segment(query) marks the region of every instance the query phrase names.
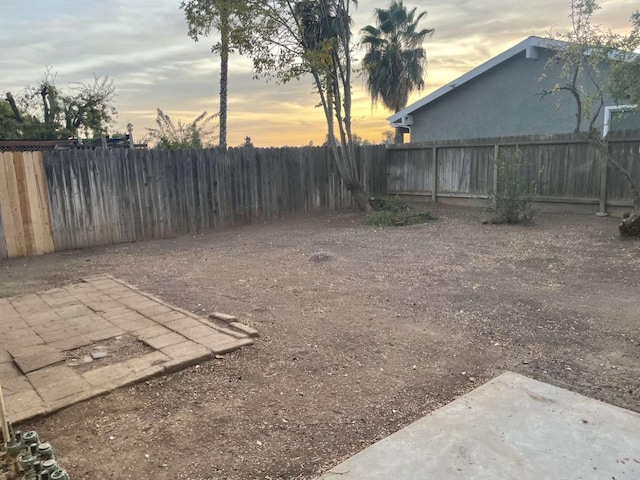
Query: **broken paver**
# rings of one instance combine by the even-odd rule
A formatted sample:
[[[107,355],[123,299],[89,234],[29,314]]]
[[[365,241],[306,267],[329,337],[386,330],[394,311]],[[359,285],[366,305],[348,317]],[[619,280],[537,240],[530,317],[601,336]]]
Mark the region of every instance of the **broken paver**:
[[[203,345],[214,353],[220,355],[234,351],[244,346],[251,345],[255,342],[252,338],[238,339],[224,341],[220,341],[218,337],[206,337],[198,340],[198,343]]]
[[[123,329],[113,326],[114,327],[109,327],[105,329],[94,332],[90,332],[85,335],[92,340],[96,341],[100,341],[109,339],[125,333]]]
[[[94,386],[106,384],[127,376],[131,374],[131,371],[125,363],[118,363],[90,370],[82,374],[83,379],[91,385]]]
[[[249,337],[256,338],[260,335],[259,334],[257,330],[251,327],[245,325],[236,321],[234,321],[229,323],[229,327],[230,327],[249,336]]]
[[[89,345],[94,342],[86,337],[82,335],[78,335],[73,337],[59,340],[50,344],[51,346],[59,349],[63,351],[67,351],[76,349],[85,346]]]
[[[132,320],[126,327],[129,331],[134,332],[157,324],[158,323],[149,318],[143,317],[143,318]]]
[[[71,337],[77,336],[79,333],[75,327],[69,326],[66,328],[62,328],[55,330],[44,330],[39,334],[43,341],[49,344],[69,339]]]
[[[196,327],[203,325],[203,323],[196,319],[187,317],[183,317],[183,318],[167,322],[164,324],[166,327],[176,331],[180,331],[191,328]]]
[[[153,317],[154,315],[158,315],[163,313],[167,313],[172,312],[170,308],[160,304],[156,302],[150,302],[149,301],[150,305],[137,306],[133,308],[140,313],[148,317]]]
[[[36,391],[45,403],[54,402],[79,393],[89,388],[88,383],[83,378],[78,375],[73,377],[64,379],[38,387],[36,387]]]
[[[177,311],[169,311],[171,312],[166,312],[154,315],[151,317],[154,321],[165,324],[166,323],[174,320],[178,320],[186,318],[189,318],[182,313]]]
[[[161,352],[173,359],[184,359],[194,357],[199,357],[202,355],[211,357],[212,351],[199,344],[191,341],[184,341],[184,342],[176,344],[160,349]]]
[[[109,276],[101,275],[85,279],[83,283],[7,299],[0,299],[0,375],[10,421],[21,421],[41,415],[108,392],[113,389],[166,373],[174,372],[209,359],[215,354],[233,350],[252,343],[255,330],[241,326],[220,326],[186,310],[176,307]],[[64,353],[124,334],[129,334],[153,348],[153,352],[79,373],[73,366],[93,361],[93,356],[100,357],[106,352],[95,346],[91,352],[80,359],[68,358],[66,365]]]
[[[14,351],[10,350],[10,352],[14,357],[14,361],[22,373],[26,374],[50,365],[62,362],[64,358],[61,350],[45,345],[36,345],[36,346],[19,349],[19,354],[14,354]]]
[[[36,389],[42,386],[57,382],[57,381],[71,379],[77,377],[77,373],[72,368],[65,365],[56,365],[54,366],[50,366],[27,374],[27,378]]]
[[[0,348],[0,365],[4,363],[12,362],[14,360],[13,359],[9,353],[5,350]]]
[[[33,387],[24,375],[15,367],[13,363],[6,363],[4,364],[0,364],[0,378],[2,381],[2,389],[5,395],[9,395],[23,392],[34,388]]]
[[[183,336],[175,332],[171,332],[163,335],[157,336],[150,338],[144,340],[144,342],[150,346],[155,349],[160,349],[183,342],[187,339]]]
[[[29,389],[12,395],[5,396],[6,413],[11,417],[13,414],[22,410],[26,410],[34,408],[42,408],[42,400],[33,388]]]
[[[146,340],[146,339],[155,337],[172,332],[173,331],[165,327],[157,324],[140,330],[135,333],[138,339],[142,340]]]
[[[4,332],[0,338],[0,344],[7,348],[14,346],[15,347],[26,347],[46,343],[43,339],[29,328],[23,328],[23,329]]]
[[[160,366],[170,360],[168,356],[163,353],[159,351],[157,351],[138,357],[130,359],[124,362],[130,370],[134,373],[150,369],[151,367],[155,367]]]
[[[200,324],[200,325],[189,328],[183,329],[181,331],[182,335],[192,340],[196,341],[200,338],[206,337],[217,334],[216,330],[208,326]]]
[[[92,356],[90,355],[85,355],[80,358],[73,358],[66,361],[67,366],[74,367],[85,364],[92,363],[94,360]]]
[[[214,312],[209,315],[210,319],[211,318],[217,319],[228,323],[237,321],[237,317],[232,315],[230,315],[223,313],[218,312]]]

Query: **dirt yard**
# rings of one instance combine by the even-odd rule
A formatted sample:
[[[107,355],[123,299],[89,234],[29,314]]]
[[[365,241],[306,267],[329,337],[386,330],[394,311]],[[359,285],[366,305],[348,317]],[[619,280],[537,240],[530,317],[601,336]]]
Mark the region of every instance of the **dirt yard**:
[[[509,370],[640,412],[640,242],[619,240],[616,219],[541,213],[535,227],[482,225],[480,210],[438,207],[438,220],[427,225],[379,230],[362,225],[362,217],[351,213],[291,219],[163,240],[121,245],[0,263],[0,298],[70,283],[90,274],[108,273],[177,305],[197,313],[228,312],[262,333],[256,345],[199,366],[112,393],[23,426],[52,442],[58,457],[73,479],[310,479],[349,456],[503,372]]]

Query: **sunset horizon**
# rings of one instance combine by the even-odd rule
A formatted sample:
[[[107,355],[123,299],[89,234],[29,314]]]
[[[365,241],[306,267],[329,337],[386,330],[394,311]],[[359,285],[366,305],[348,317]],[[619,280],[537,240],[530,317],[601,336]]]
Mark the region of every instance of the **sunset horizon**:
[[[48,66],[55,75],[57,87],[68,88],[72,82],[91,82],[94,76],[107,76],[114,81],[118,116],[110,131],[125,132],[127,123],[133,124],[135,141],[141,141],[155,122],[157,108],[161,109],[175,122],[189,123],[205,110],[210,114],[218,111],[219,56],[210,52],[216,36],[195,43],[189,38],[183,13],[175,2],[143,0],[131,6],[124,0],[109,0],[98,6],[88,6],[73,0],[54,0],[37,12],[23,5],[16,7],[0,6],[0,49],[13,52],[0,60],[0,66],[4,73],[1,89],[19,97],[25,86],[37,84]],[[434,35],[424,43],[428,59],[424,90],[410,95],[408,105],[453,80],[531,35],[542,36],[564,31],[569,27],[569,2],[553,0],[534,5],[516,1],[508,11],[496,0],[477,5],[472,2],[458,1],[447,5],[407,2],[406,7],[429,11],[421,26],[435,29]],[[319,102],[308,77],[282,85],[254,78],[251,59],[232,54],[229,66],[228,146],[238,146],[249,136],[256,147],[322,144],[326,136],[326,125],[322,109],[313,107]],[[386,118],[393,113],[379,105],[372,105],[361,76],[354,73],[353,85],[352,132],[373,143],[380,143],[389,127]],[[603,1],[594,21],[615,31],[629,31],[628,19],[634,8],[633,2],[626,0]],[[361,3],[354,14],[353,36],[357,37],[362,26],[374,23],[373,8],[387,7],[388,1],[376,0]],[[356,67],[364,52],[360,47],[355,53]],[[27,38],[24,31],[33,32]]]

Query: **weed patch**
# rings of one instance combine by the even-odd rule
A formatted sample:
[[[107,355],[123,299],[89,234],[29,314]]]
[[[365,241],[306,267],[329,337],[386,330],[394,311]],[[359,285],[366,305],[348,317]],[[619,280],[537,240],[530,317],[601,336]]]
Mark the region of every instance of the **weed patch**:
[[[402,200],[398,196],[394,197],[389,196],[385,197],[376,197],[371,200],[374,211],[365,217],[365,223],[372,226],[379,227],[405,226],[409,225],[422,224],[435,219],[433,215],[429,213],[416,213]]]

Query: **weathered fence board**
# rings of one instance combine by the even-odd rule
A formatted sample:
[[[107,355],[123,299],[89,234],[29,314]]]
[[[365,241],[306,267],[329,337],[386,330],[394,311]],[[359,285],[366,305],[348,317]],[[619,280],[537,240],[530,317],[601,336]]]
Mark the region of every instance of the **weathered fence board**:
[[[445,147],[437,149],[437,159],[438,191],[444,193],[479,194],[486,194],[492,185],[493,167],[493,147],[457,148]]]
[[[523,162],[526,166],[524,181],[536,185],[536,200],[543,201],[582,204],[599,204],[602,211],[608,204],[621,206],[631,204],[631,194],[628,185],[612,166],[607,168],[595,149],[582,139],[569,135],[557,135],[465,140],[461,141],[429,142],[422,144],[392,145],[388,153],[388,193],[439,197],[481,198],[490,195],[495,183],[493,159],[497,151],[512,158],[517,147],[522,153]],[[609,147],[612,154],[636,181],[640,183],[640,135],[636,132],[625,132],[610,138]]]
[[[610,151],[622,167],[630,173],[630,175],[640,183],[640,141],[634,142],[616,142],[609,145]],[[623,201],[632,198],[631,192],[627,182],[621,180],[620,176],[614,167],[610,166],[606,189],[608,198],[612,201]]]
[[[46,151],[44,161],[41,153],[22,152],[2,154],[0,168],[0,258],[14,257],[146,239],[171,237],[179,234],[326,209],[337,209],[352,206],[352,200],[327,149],[320,147],[287,148],[172,151],[112,149]],[[386,194],[387,154],[383,145],[357,148],[359,163],[367,191],[372,194]]]
[[[352,200],[327,149],[320,147],[290,148],[172,151],[115,149],[52,151],[44,154],[27,152],[0,153],[0,258],[14,257],[146,239],[171,237],[179,234],[326,209],[336,209],[352,206]],[[480,139],[394,146],[367,146],[357,148],[358,165],[368,193],[378,195],[393,193],[470,198],[485,198],[495,186],[493,158],[496,152],[509,153],[519,148],[527,165],[526,179],[537,184],[538,199],[544,201],[599,204],[602,210],[608,205],[629,205],[631,196],[628,186],[615,169],[607,166],[586,143],[569,135],[559,136]],[[635,179],[640,181],[640,139],[636,133],[612,138],[609,143],[612,154]]]
[[[2,210],[0,207],[0,259],[3,259],[8,258],[7,245],[5,237],[5,232],[3,222],[2,214]]]

